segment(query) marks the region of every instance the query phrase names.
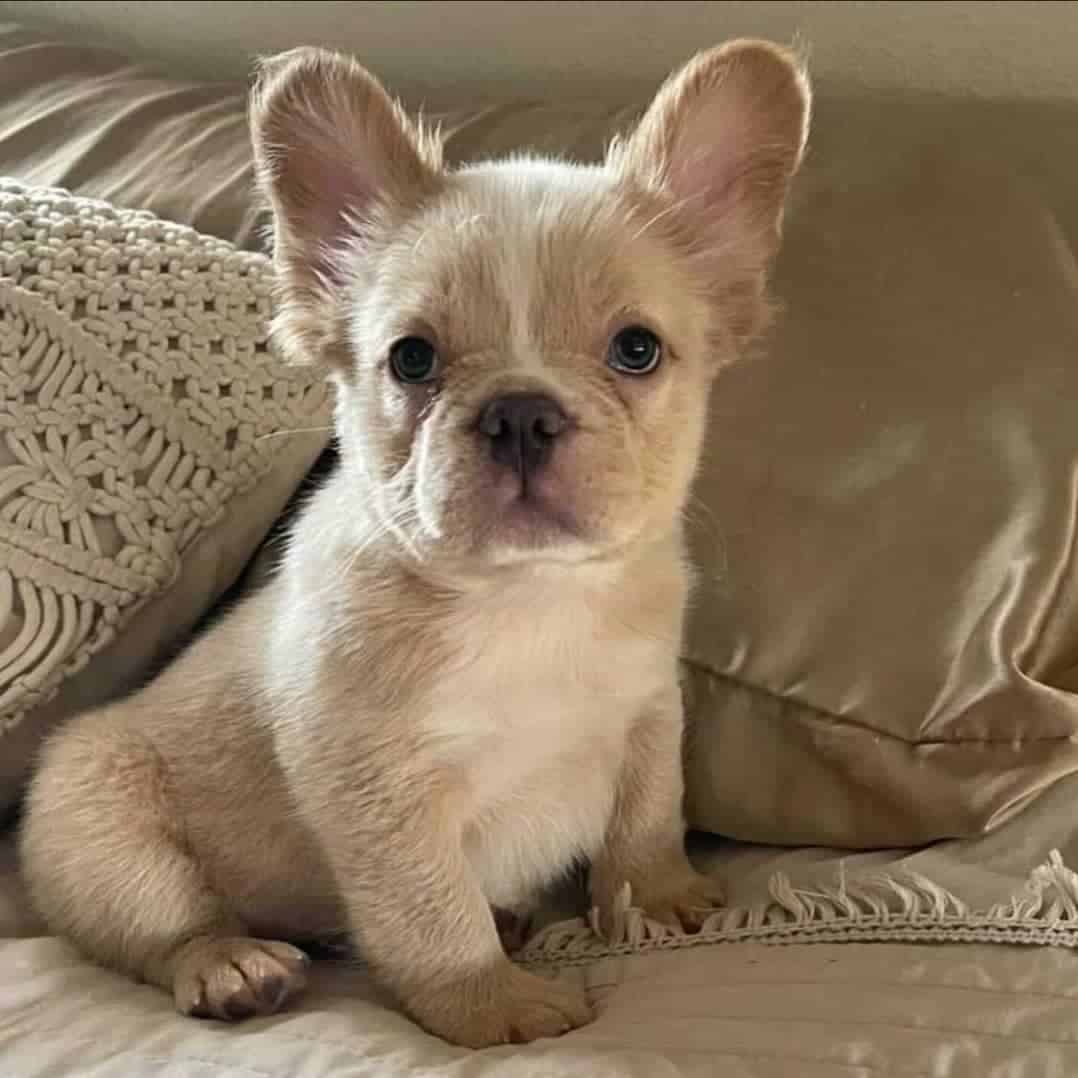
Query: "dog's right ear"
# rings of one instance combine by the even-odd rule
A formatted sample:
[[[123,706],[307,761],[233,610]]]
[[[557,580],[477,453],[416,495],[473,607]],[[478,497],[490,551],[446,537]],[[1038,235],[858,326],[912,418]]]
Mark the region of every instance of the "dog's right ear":
[[[281,299],[273,334],[288,357],[306,363],[321,359],[342,287],[347,283],[347,259],[361,257],[365,238],[378,220],[417,203],[437,189],[441,167],[441,145],[438,138],[413,122],[373,76],[351,58],[321,49],[299,48],[264,61],[249,103],[250,122],[258,182],[274,213],[274,255],[280,280]]]

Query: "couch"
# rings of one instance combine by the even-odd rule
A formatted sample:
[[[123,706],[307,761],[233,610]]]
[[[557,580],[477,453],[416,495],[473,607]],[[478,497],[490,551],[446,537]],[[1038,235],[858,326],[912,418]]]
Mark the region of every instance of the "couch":
[[[740,32],[803,38],[818,79],[815,126],[774,281],[782,312],[764,347],[725,376],[716,390],[710,446],[689,520],[700,585],[682,658],[690,726],[685,758],[693,857],[725,880],[730,903],[692,937],[647,921],[627,900],[613,939],[601,940],[573,905],[550,907],[518,959],[585,985],[598,1008],[597,1022],[560,1040],[469,1054],[427,1037],[406,1021],[351,958],[317,962],[308,995],[288,1013],[230,1028],[178,1018],[164,994],[90,965],[36,922],[20,890],[12,839],[19,794],[41,737],[71,713],[134,685],[237,594],[256,586],[305,483],[332,462],[327,400],[317,382],[279,370],[258,387],[270,405],[235,429],[258,463],[247,482],[221,486],[212,511],[175,526],[153,586],[113,604],[107,631],[40,683],[4,677],[4,655],[26,628],[27,607],[6,596],[37,571],[0,531],[0,808],[10,820],[0,844],[0,1073],[15,1075],[484,1075],[1015,1076],[1078,1074],[1073,1014],[1078,944],[1078,612],[1078,292],[1078,108],[1072,75],[1078,16],[1071,4],[638,4],[604,5],[122,3],[0,4],[0,100],[0,217],[30,203],[98,226],[118,213],[127,243],[219,244],[194,272],[225,263],[250,292],[251,328],[232,318],[213,340],[253,340],[243,363],[276,362],[259,331],[266,315],[261,211],[252,198],[242,98],[251,54],[301,42],[351,47],[406,97],[440,118],[454,160],[527,148],[592,158],[645,100],[654,81],[692,49]],[[9,218],[0,230],[0,284],[28,291]],[[0,325],[0,360],[16,354],[17,312]],[[5,504],[0,446],[0,526],[26,522]],[[60,313],[94,333],[81,308],[58,301]],[[50,583],[59,603],[76,587]]]

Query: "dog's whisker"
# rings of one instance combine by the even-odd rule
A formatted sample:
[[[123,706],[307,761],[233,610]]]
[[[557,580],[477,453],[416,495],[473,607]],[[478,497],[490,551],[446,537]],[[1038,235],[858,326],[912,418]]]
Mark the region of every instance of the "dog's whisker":
[[[683,516],[693,524],[693,528],[712,541],[720,563],[713,575],[718,580],[725,579],[729,568],[729,548],[721,522],[714,510],[693,493],[683,510]]]
[[[325,433],[332,432],[334,428],[332,425],[300,428],[285,429],[269,432],[259,436],[256,440],[260,441],[268,439],[300,434],[313,433]]]

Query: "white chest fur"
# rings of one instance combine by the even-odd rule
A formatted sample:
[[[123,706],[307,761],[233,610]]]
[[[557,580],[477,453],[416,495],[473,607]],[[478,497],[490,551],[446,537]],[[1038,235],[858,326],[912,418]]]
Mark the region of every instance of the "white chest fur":
[[[459,660],[438,685],[425,716],[426,741],[459,774],[466,793],[465,846],[489,902],[509,908],[523,904],[532,893],[599,847],[606,829],[624,759],[628,729],[668,677],[670,647],[618,621],[577,586],[560,588],[557,581],[535,580],[486,597],[472,607],[464,607],[452,627]]]

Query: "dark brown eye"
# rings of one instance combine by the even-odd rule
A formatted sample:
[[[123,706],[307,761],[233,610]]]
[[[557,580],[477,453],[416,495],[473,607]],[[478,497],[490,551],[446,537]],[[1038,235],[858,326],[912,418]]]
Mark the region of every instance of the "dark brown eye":
[[[661,343],[655,334],[642,326],[630,326],[617,333],[613,338],[609,348],[607,362],[610,367],[622,373],[634,375],[644,375],[652,372],[660,365],[662,354]]]
[[[421,384],[433,380],[439,372],[439,361],[437,351],[432,343],[422,337],[412,336],[403,338],[392,346],[389,357],[391,370],[399,382],[406,384]]]

